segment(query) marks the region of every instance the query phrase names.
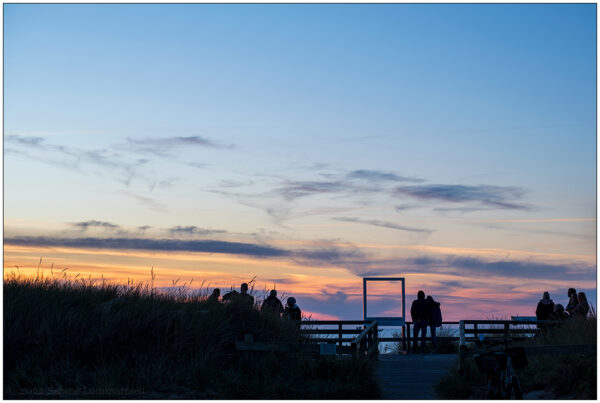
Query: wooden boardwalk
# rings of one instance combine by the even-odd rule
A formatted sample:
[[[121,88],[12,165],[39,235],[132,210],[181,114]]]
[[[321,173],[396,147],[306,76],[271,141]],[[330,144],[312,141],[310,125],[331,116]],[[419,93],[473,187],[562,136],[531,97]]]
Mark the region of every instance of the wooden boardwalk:
[[[449,370],[457,365],[457,354],[419,354],[403,355],[381,354],[377,363],[377,374],[383,394],[383,399],[406,400],[437,399],[434,392],[433,387]]]

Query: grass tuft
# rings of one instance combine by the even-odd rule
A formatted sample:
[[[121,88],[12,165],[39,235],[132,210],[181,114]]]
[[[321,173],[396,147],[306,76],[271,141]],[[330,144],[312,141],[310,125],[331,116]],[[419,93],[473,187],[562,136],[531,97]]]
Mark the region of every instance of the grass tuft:
[[[235,341],[243,340],[245,334],[252,334],[255,341],[288,342],[297,341],[301,338],[295,324],[239,303],[211,304],[207,301],[208,290],[192,291],[187,284],[178,284],[175,289],[165,292],[155,289],[153,284],[121,285],[94,282],[87,278],[24,277],[16,273],[4,281],[4,399],[40,398],[81,398],[280,399],[377,398],[378,390],[370,363],[362,360],[342,360],[291,354],[267,353],[240,353],[235,350]]]

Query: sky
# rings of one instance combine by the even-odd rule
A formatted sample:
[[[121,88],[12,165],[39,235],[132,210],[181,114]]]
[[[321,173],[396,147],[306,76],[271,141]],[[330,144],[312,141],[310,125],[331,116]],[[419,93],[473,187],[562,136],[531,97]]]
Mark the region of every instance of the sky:
[[[257,296],[274,287],[284,296],[295,296],[305,315],[318,319],[360,319],[362,315],[362,276],[405,277],[407,305],[421,289],[441,302],[444,320],[508,318],[513,315],[533,315],[544,290],[565,306],[569,286],[585,292],[596,305],[596,4],[395,4],[351,5],[299,4],[255,5],[225,4],[4,4],[4,277],[16,272],[98,279],[116,283],[149,282],[153,269],[156,287],[230,288],[252,279]],[[402,316],[398,282],[370,287],[370,315]]]

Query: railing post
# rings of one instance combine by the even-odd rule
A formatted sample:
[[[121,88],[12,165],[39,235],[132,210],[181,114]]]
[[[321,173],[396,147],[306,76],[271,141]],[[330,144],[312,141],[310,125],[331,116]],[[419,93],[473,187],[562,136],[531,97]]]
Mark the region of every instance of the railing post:
[[[405,353],[407,351],[406,348],[406,325],[405,325],[401,328],[402,345],[402,349]]]
[[[459,352],[458,369],[461,370],[464,366],[465,354],[466,350],[465,331],[465,325],[464,320],[460,320],[459,325]]]
[[[340,323],[338,324],[339,336],[339,345],[341,351],[342,345],[342,339],[343,335],[342,330],[342,323]]]
[[[408,322],[406,323],[407,329],[407,348],[408,346],[407,352],[410,353],[411,351],[411,338],[410,323]]]
[[[478,338],[478,324],[476,323],[472,324],[474,325],[474,337],[477,338]]]
[[[379,344],[378,329],[378,325],[375,325],[374,328],[374,343],[375,349],[376,349],[374,353],[378,359],[379,353]]]
[[[509,324],[508,322],[504,324],[504,341],[507,342],[509,338],[509,330],[510,322]]]

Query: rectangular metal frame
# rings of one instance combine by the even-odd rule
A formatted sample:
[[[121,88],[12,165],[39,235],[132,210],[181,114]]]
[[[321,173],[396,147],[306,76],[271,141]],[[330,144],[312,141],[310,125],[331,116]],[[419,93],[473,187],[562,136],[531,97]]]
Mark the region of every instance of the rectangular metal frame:
[[[363,277],[363,317],[365,321],[369,321],[376,320],[380,326],[405,326],[405,278],[397,277]],[[367,281],[402,281],[402,317],[367,317]]]

